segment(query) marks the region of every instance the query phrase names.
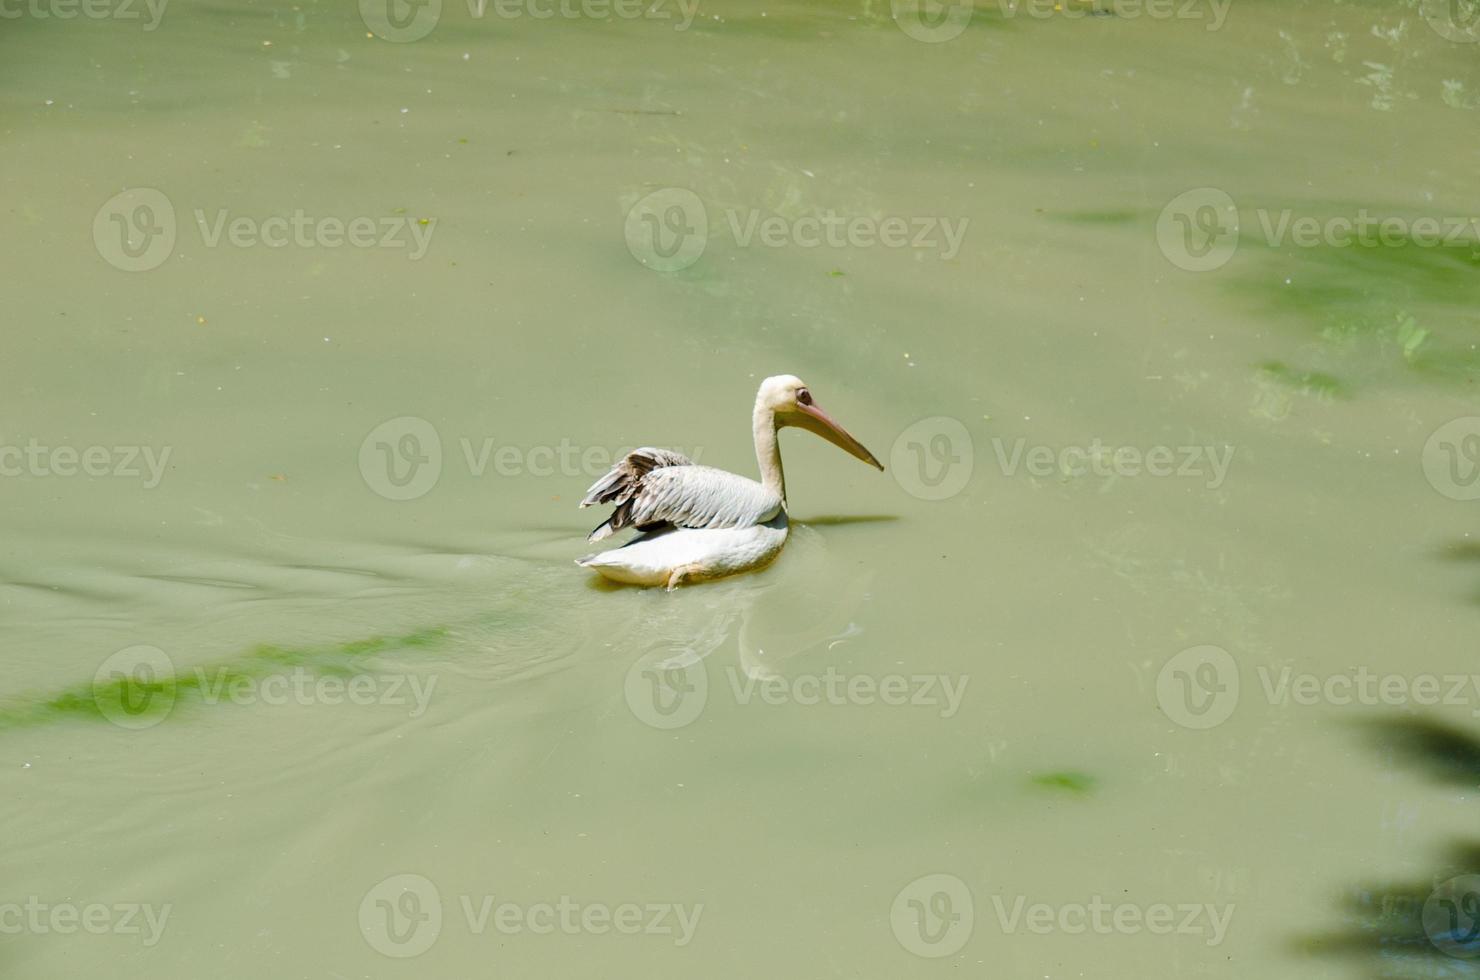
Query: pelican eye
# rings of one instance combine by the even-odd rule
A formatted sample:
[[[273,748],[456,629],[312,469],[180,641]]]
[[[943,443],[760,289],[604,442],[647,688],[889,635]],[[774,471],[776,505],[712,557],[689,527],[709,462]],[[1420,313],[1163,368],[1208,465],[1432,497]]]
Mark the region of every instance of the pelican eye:
[[[803,388],[797,391],[796,396],[797,402],[802,405],[812,405],[812,397],[807,389]]]

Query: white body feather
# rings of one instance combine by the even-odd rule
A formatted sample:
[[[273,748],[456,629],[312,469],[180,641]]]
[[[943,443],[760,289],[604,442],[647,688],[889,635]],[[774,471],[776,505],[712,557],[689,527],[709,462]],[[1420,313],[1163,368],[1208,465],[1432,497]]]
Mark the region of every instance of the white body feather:
[[[768,522],[745,527],[688,529],[680,528],[653,534],[640,534],[626,545],[581,559],[579,565],[593,569],[608,579],[629,584],[653,586],[667,584],[676,569],[692,569],[688,576],[691,581],[720,577],[765,566],[781,552],[788,534],[788,523],[784,511]]]

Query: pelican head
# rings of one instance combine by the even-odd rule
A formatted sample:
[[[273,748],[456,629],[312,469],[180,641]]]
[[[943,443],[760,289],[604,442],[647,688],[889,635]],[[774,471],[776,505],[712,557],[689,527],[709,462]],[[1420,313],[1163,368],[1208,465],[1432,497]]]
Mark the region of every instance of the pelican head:
[[[802,428],[822,437],[850,454],[882,471],[884,467],[867,449],[816,404],[808,386],[800,379],[789,374],[765,378],[757,394],[756,413],[769,413],[776,428],[791,426]]]

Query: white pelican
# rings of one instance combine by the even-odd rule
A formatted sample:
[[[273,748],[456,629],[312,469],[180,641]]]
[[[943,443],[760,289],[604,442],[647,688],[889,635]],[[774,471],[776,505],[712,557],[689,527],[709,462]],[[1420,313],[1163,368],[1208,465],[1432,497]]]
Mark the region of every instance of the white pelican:
[[[785,425],[805,428],[882,471],[884,466],[862,445],[816,405],[806,385],[793,375],[766,378],[759,388],[753,412],[753,435],[762,481],[756,481],[712,467],[697,465],[679,453],[647,447],[630,452],[589,489],[580,506],[614,502],[615,512],[589,535],[588,541],[599,541],[628,526],[642,532],[622,547],[580,558],[577,563],[615,581],[641,585],[665,585],[670,592],[682,583],[711,579],[763,567],[780,553],[788,534],[784,478],[777,433]]]

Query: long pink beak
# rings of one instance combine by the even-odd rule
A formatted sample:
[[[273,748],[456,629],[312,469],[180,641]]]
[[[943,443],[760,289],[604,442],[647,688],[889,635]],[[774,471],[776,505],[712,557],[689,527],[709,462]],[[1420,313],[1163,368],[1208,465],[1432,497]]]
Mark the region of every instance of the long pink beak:
[[[798,404],[797,408],[801,414],[793,417],[790,423],[806,429],[822,437],[857,458],[883,471],[884,467],[866,448],[845,429],[815,404],[807,405]]]

